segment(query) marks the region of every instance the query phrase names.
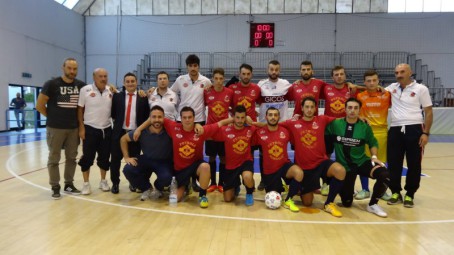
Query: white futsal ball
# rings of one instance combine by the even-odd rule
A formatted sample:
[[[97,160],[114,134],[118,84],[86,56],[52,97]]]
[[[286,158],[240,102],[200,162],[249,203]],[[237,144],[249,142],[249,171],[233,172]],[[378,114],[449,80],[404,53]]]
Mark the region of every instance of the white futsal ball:
[[[269,191],[271,192],[266,193],[265,198],[265,203],[268,208],[273,209],[277,209],[281,206],[282,198],[280,194],[278,192],[274,191]]]

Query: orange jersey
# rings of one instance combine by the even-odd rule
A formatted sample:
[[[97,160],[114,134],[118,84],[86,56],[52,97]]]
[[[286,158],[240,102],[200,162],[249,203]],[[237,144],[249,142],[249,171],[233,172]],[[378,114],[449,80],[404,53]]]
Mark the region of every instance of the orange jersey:
[[[361,101],[362,105],[360,113],[360,116],[367,119],[372,127],[387,127],[388,108],[390,107],[391,103],[391,97],[389,92],[385,91],[384,93],[378,92],[369,92],[365,91],[358,94],[357,97],[358,100]]]

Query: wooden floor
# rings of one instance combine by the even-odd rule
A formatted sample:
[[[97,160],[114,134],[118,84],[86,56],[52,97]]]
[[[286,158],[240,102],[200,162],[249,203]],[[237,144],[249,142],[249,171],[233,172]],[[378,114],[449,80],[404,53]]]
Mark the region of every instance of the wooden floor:
[[[416,193],[415,208],[409,210],[401,205],[390,206],[379,202],[389,214],[389,218],[380,218],[365,211],[367,201],[355,202],[353,208],[341,208],[344,216],[338,219],[320,210],[324,197],[316,196],[313,210],[295,213],[283,208],[276,210],[267,210],[263,202],[264,192],[255,193],[256,203],[251,207],[244,206],[244,191],[235,204],[224,203],[220,193],[209,194],[210,206],[206,209],[198,208],[195,193],[187,201],[173,208],[168,206],[166,198],[158,201],[139,201],[140,194],[129,192],[124,179],[120,188],[120,194],[114,195],[109,192],[104,193],[97,189],[89,196],[65,196],[60,200],[51,200],[46,164],[48,151],[45,141],[37,141],[0,147],[0,206],[0,254],[221,254],[440,254],[454,254],[454,143],[429,143],[423,162],[423,173],[429,176],[422,178],[420,190]],[[92,187],[96,188],[99,181],[98,170],[93,168],[91,181]],[[76,173],[76,187],[82,187],[82,177],[79,167]]]

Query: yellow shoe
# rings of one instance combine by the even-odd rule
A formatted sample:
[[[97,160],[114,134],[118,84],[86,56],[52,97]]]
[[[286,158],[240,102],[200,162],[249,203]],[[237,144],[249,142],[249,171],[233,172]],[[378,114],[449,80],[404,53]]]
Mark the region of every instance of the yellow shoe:
[[[336,217],[342,217],[342,213],[338,210],[336,205],[332,202],[333,203],[330,203],[324,206],[324,211],[331,214]]]
[[[201,208],[207,208],[209,204],[208,202],[208,198],[205,196],[201,196],[203,197],[199,197],[199,204]]]
[[[299,207],[297,207],[294,203],[294,202],[290,197],[288,200],[284,202],[284,208],[286,208],[293,212],[298,212],[300,211]]]

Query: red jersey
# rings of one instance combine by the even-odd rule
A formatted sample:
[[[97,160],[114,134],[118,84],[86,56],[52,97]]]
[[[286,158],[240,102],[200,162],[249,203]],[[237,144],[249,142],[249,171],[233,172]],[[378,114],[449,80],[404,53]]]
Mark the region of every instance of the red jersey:
[[[250,117],[253,121],[257,121],[256,103],[259,99],[261,95],[261,89],[255,84],[251,83],[246,87],[241,84],[241,82],[236,83],[230,86],[234,93],[233,98],[233,107],[238,106],[236,105],[241,105],[245,106],[246,110],[247,110],[246,115]]]
[[[344,85],[342,89],[338,89],[333,85],[327,84],[324,89],[325,107],[324,114],[332,117],[341,118],[346,116],[345,107],[345,102],[351,97],[356,98],[356,93],[351,93],[351,92],[347,84]]]
[[[251,143],[252,137],[256,129],[254,126],[246,126],[241,129],[237,129],[233,126],[228,125],[221,128],[220,132],[217,132],[213,139],[217,141],[224,141],[226,162],[226,170],[233,170],[242,165],[245,161],[249,160],[253,160],[251,153]]]
[[[214,88],[210,89],[209,91],[205,90],[204,93],[204,100],[205,104],[208,108],[207,124],[212,124],[229,117],[229,108],[232,104],[233,96],[233,92],[231,89],[223,87],[221,91],[215,91]]]
[[[286,128],[279,126],[276,131],[270,131],[267,126],[266,126],[257,130],[253,141],[255,145],[259,145],[262,147],[263,157],[263,164],[264,174],[272,174],[278,171],[284,164],[289,162],[287,149],[289,140],[290,140],[289,132]]]
[[[318,115],[318,104],[320,97],[324,99],[322,91],[323,92],[326,85],[329,85],[323,81],[318,79],[312,78],[308,84],[304,84],[302,80],[298,80],[293,83],[288,91],[287,97],[291,101],[295,101],[295,106],[293,114],[294,115],[296,114],[303,115],[301,107],[302,100],[307,97],[312,97],[316,99],[317,105],[315,115]]]
[[[189,131],[184,131],[182,124],[172,121],[168,119],[164,119],[164,126],[167,132],[172,139],[173,147],[173,155],[174,165],[175,171],[179,171],[189,166],[198,160],[203,160],[203,149],[204,141],[208,138],[214,135],[220,129],[217,123],[204,126],[204,134],[198,137],[193,130]]]
[[[311,121],[306,121],[302,119],[296,120],[288,120],[279,124],[288,129],[293,135],[295,150],[295,163],[304,170],[308,170],[316,168],[323,161],[328,159],[326,152],[324,136],[326,126],[336,118],[323,115],[319,116],[315,116]]]

